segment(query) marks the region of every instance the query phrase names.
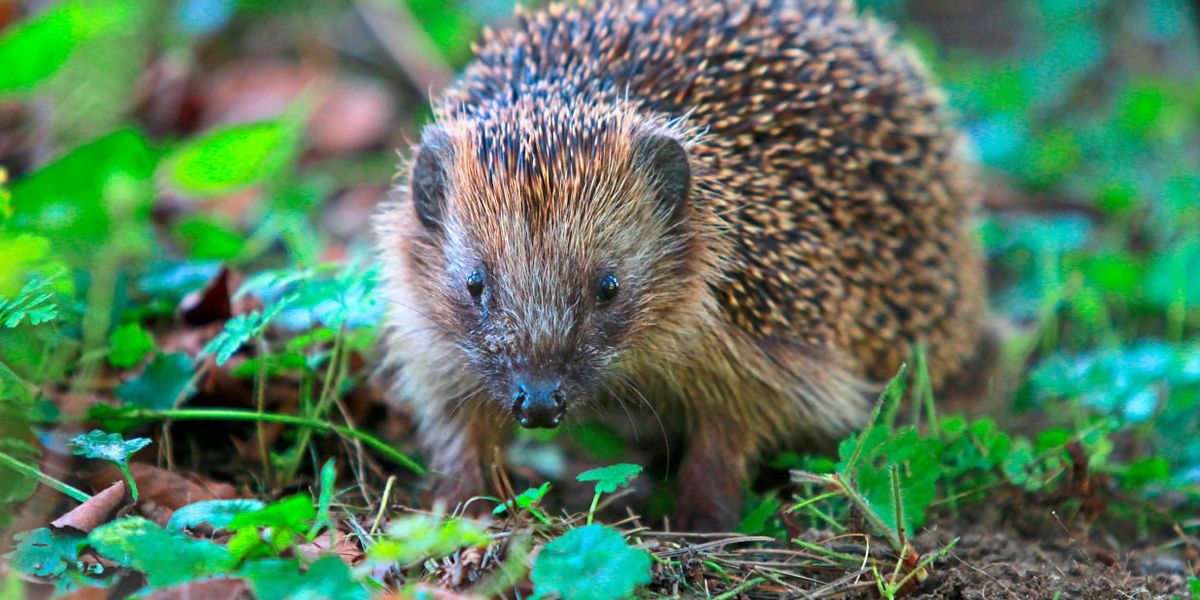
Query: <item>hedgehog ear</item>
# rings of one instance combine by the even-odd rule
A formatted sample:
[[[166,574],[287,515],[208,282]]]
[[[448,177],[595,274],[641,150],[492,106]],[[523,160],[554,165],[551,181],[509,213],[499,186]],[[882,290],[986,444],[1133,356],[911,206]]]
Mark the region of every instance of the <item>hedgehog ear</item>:
[[[660,210],[673,222],[682,216],[689,195],[691,179],[691,173],[687,153],[679,141],[666,135],[658,134],[650,134],[637,141],[635,145],[635,163],[638,167],[651,174],[656,195],[655,199]]]
[[[413,166],[410,177],[410,189],[413,203],[418,219],[428,230],[436,230],[440,228],[443,218],[448,186],[445,168],[446,151],[441,134],[426,134]]]

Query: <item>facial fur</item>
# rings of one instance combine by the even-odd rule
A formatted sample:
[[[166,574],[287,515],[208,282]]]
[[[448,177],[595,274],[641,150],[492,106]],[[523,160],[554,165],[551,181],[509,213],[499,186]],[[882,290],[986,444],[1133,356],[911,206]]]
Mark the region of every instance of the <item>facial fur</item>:
[[[559,416],[610,391],[619,377],[623,355],[635,350],[648,329],[675,311],[692,276],[689,251],[696,240],[688,224],[691,171],[681,135],[662,124],[641,120],[613,107],[563,107],[556,113],[515,105],[491,120],[466,117],[428,127],[411,171],[407,194],[412,202],[398,226],[408,240],[401,259],[421,289],[410,298],[412,317],[426,319],[441,344],[452,347],[482,394],[525,425],[557,425]],[[559,411],[540,420],[521,413],[526,390],[533,394],[538,385],[554,391]]]

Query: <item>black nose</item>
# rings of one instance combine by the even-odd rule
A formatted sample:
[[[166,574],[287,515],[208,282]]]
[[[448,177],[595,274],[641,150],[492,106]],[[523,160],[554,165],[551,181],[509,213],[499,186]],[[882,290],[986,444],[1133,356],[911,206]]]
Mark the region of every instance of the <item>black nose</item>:
[[[565,398],[558,380],[523,379],[517,381],[513,397],[513,411],[520,424],[527,428],[552,428],[558,425],[563,415],[565,407]]]

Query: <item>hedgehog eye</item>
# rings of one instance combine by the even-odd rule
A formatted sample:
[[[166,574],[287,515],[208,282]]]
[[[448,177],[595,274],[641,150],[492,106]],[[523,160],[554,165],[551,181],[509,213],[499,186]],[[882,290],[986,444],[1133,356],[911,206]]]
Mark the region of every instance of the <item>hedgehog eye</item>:
[[[610,273],[604,276],[600,281],[597,293],[598,300],[605,303],[614,299],[618,293],[620,288],[618,279],[615,275]]]
[[[480,298],[484,290],[484,277],[482,271],[479,269],[474,269],[468,276],[466,280],[467,289],[471,296],[477,299]]]

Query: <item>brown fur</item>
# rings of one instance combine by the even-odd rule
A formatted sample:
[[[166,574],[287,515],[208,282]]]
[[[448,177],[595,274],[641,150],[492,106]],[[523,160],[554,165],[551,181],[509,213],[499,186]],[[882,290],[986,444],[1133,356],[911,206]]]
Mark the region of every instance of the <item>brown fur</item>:
[[[483,488],[488,449],[504,426],[510,371],[531,363],[563,374],[570,407],[604,397],[646,398],[665,421],[689,431],[679,514],[685,528],[725,528],[737,523],[742,483],[763,451],[797,443],[825,446],[863,424],[872,390],[893,374],[918,341],[930,349],[931,376],[937,386],[965,379],[961,368],[980,343],[984,309],[982,267],[968,223],[975,196],[937,92],[910,51],[893,43],[887,30],[842,2],[788,0],[622,0],[574,9],[559,4],[484,38],[475,61],[436,107],[436,123],[425,133],[422,150],[436,154],[447,191],[436,227],[419,221],[405,189],[380,213],[377,230],[389,298],[387,361],[398,369],[396,396],[414,407],[434,470],[450,478],[435,481],[434,495],[456,501]],[[661,179],[637,154],[654,135],[676,140],[685,148],[691,181],[681,215],[666,214],[652,202]],[[602,307],[590,295],[600,272],[621,274],[621,300]],[[489,296],[473,306],[461,283],[475,265],[487,265]]]

